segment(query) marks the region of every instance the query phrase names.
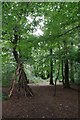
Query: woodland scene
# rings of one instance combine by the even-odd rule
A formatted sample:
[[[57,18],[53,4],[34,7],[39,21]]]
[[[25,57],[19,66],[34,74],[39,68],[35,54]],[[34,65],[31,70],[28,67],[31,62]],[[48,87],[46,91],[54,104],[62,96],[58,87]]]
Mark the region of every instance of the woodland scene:
[[[2,34],[1,38],[0,43],[2,47],[2,54],[1,52],[2,58],[2,97],[0,94],[0,101],[2,98],[2,118],[59,118],[80,118],[80,106],[79,102],[80,98],[80,23],[79,25],[80,12],[79,8],[80,6],[80,2],[2,2]]]

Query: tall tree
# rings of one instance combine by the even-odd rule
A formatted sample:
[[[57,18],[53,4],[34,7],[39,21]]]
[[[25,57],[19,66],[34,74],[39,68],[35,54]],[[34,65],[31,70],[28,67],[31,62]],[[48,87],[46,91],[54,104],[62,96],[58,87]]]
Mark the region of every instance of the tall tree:
[[[70,76],[71,82],[75,83],[74,82],[74,69],[73,64],[74,66],[73,61],[73,59],[71,57],[70,64]],[[71,49],[73,49],[73,42],[71,42]]]
[[[51,56],[50,61],[50,84],[54,85],[53,84],[53,65],[52,52],[52,47],[50,50],[50,58]]]

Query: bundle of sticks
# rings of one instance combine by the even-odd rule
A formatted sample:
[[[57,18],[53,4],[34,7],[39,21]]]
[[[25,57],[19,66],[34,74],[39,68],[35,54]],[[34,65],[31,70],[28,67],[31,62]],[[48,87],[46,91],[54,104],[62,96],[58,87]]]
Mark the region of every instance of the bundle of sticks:
[[[20,93],[21,88],[25,89],[24,90],[25,96],[29,97],[27,96],[33,96],[33,92],[31,88],[30,88],[28,84],[28,80],[24,71],[23,66],[21,63],[19,64],[18,64],[16,69],[15,74],[13,78],[12,83],[10,89],[9,95],[7,96],[11,97],[16,83],[18,86],[18,90]]]

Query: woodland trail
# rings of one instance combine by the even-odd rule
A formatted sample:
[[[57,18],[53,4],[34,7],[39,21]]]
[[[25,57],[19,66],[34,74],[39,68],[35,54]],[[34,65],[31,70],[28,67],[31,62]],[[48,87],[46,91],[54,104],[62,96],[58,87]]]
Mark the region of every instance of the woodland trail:
[[[2,109],[2,114],[3,118],[78,118],[79,113],[78,110],[78,92],[77,90],[69,89],[64,89],[62,85],[58,85],[57,88],[57,94],[58,95],[54,96],[54,86],[48,85],[43,86],[37,85],[30,85],[34,93],[34,96],[31,98],[24,97],[24,95],[23,90],[19,96],[15,87],[15,89],[13,95],[10,99],[6,100],[5,99],[2,103],[3,111]],[[3,93],[7,94],[9,90],[9,88],[3,88]]]
[[[49,84],[51,83],[49,82],[48,82],[44,80],[44,81],[37,83],[30,83],[29,85],[33,86],[31,85],[35,86],[33,85],[42,86],[54,86]],[[62,82],[57,81],[57,85],[62,85]]]

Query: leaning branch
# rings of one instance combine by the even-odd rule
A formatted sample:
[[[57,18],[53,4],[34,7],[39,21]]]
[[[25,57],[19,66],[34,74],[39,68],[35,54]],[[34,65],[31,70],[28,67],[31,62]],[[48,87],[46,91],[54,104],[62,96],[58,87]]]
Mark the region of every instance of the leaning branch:
[[[78,26],[76,26],[70,29],[63,33],[58,35],[52,36],[54,39],[57,38],[58,38],[65,35],[74,30],[80,28],[79,24]],[[51,36],[50,34],[49,39]]]
[[[80,26],[75,26],[77,27],[74,27],[67,31],[57,36],[58,37],[60,37],[74,30],[78,28],[80,28]]]

